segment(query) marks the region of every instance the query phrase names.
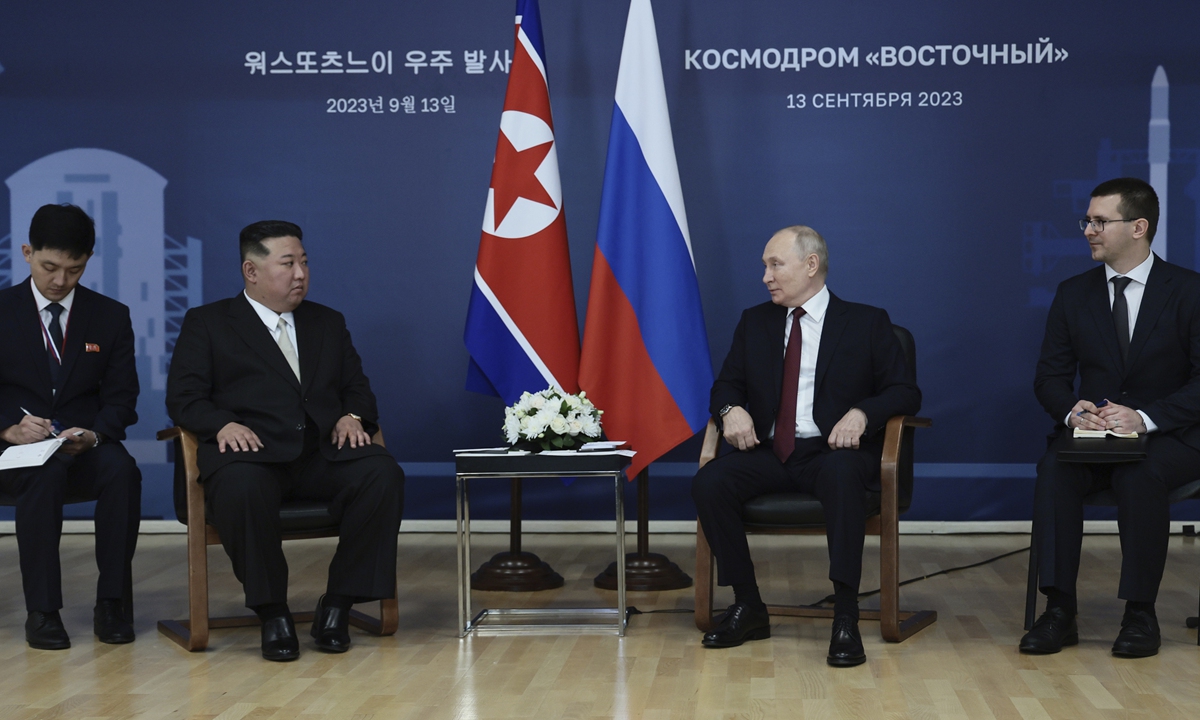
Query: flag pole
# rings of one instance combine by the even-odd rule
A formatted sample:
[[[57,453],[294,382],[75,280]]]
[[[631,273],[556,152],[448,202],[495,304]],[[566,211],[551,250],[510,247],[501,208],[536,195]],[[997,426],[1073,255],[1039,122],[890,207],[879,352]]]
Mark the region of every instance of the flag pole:
[[[648,467],[641,470],[636,477],[637,489],[637,551],[626,555],[626,588],[630,591],[648,592],[680,589],[692,586],[693,580],[665,555],[649,552],[649,473]],[[601,589],[617,590],[617,566],[614,562],[594,579],[594,586]]]

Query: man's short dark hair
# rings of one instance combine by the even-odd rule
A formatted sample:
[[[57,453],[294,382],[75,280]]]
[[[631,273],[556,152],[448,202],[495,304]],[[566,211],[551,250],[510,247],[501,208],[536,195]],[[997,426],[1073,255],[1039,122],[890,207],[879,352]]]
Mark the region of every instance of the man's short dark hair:
[[[62,251],[73,259],[90,256],[94,250],[95,240],[95,228],[93,220],[80,207],[70,204],[48,204],[39,208],[32,218],[29,233],[29,244],[34,251],[47,250]]]
[[[263,243],[264,240],[275,238],[291,236],[303,241],[302,231],[299,226],[291,222],[275,220],[266,220],[257,222],[247,226],[240,232],[240,255],[243,263],[250,255],[261,257],[266,257],[270,253]]]
[[[1156,233],[1159,216],[1159,200],[1157,194],[1151,185],[1140,179],[1127,177],[1109,180],[1098,185],[1091,193],[1091,198],[1117,195],[1121,198],[1118,204],[1118,210],[1125,219],[1146,219],[1148,223],[1147,240],[1152,241]]]

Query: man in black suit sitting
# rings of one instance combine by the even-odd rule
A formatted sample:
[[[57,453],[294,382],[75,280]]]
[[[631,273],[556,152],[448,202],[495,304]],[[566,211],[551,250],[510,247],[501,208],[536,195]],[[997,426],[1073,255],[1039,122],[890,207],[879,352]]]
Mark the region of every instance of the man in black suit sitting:
[[[1034,513],[1037,526],[1040,590],[1047,595],[1047,610],[1019,643],[1022,653],[1055,653],[1078,642],[1076,588],[1083,528],[1083,497],[1110,487],[1116,496],[1122,559],[1118,597],[1126,601],[1125,614],[1111,653],[1128,658],[1156,655],[1161,637],[1154,607],[1169,545],[1169,492],[1196,478],[1200,463],[1200,274],[1162,260],[1150,250],[1159,218],[1158,196],[1149,184],[1137,178],[1119,178],[1102,183],[1093,190],[1087,214],[1080,222],[1094,259],[1104,264],[1060,283],[1051,306],[1035,380],[1036,397],[1057,425],[1047,451],[1038,464]],[[1147,456],[1142,461],[1112,465],[1065,463],[1056,458],[1060,444],[1069,440],[1075,428],[1145,434]]]
[[[719,585],[732,585],[736,599],[716,628],[702,639],[705,647],[729,647],[770,636],[769,618],[757,586],[742,519],[743,505],[754,497],[775,492],[808,492],[819,497],[826,516],[831,578],[835,593],[835,615],[827,661],[832,666],[854,666],[866,661],[858,626],[858,594],[867,510],[866,491],[879,489],[883,431],[891,416],[917,413],[922,398],[918,388],[907,381],[904,355],[885,310],[841,300],[827,289],[828,251],[823,237],[807,226],[791,226],[774,234],[763,253],[764,277],[772,301],[745,310],[735,331],[732,346],[711,392],[710,409],[727,442],[738,450],[709,462],[694,478],[693,493],[701,525],[717,561]]]
[[[34,214],[22,253],[31,270],[29,279],[0,293],[0,449],[60,437],[66,442],[43,466],[0,470],[0,488],[16,498],[16,525],[22,580],[27,610],[26,639],[32,648],[52,650],[70,648],[70,640],[58,611],[63,606],[59,550],[64,500],[68,493],[97,498],[94,514],[98,578],[93,632],[104,643],[130,643],[135,633],[122,601],[130,584],[129,569],[137,538],[140,515],[141,473],[121,443],[127,427],[135,423],[139,387],[134,356],[134,337],[128,307],[79,285],[95,244],[94,221],[74,205],[45,205]]]
[[[288,569],[281,547],[279,520],[280,501],[291,497],[331,500],[331,511],[341,527],[339,546],[330,565],[327,590],[318,602],[312,633],[318,649],[344,653],[350,645],[349,612],[353,603],[394,597],[398,532],[403,506],[403,472],[384,448],[370,443],[378,421],[377,404],[341,313],[307,300],[309,270],[300,227],[286,221],[262,221],[244,228],[239,239],[245,292],[189,311],[181,328],[168,377],[167,408],[173,421],[197,435],[199,468],[211,517],[246,595],[246,604],[262,618],[262,654],[267,660],[286,661],[299,657],[299,646],[287,600]]]

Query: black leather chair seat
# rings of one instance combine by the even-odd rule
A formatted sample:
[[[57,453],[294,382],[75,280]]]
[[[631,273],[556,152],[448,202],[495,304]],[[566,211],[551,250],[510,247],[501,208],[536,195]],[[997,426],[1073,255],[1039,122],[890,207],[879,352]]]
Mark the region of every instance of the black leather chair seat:
[[[817,497],[804,493],[774,493],[756,497],[745,504],[743,519],[749,529],[784,528],[792,529],[825,527],[825,520],[822,507]],[[868,517],[878,515],[880,507],[880,493],[868,492],[867,499],[869,508]]]
[[[329,503],[320,501],[289,501],[282,506],[280,514],[282,533],[319,532],[327,531],[336,534],[339,529],[339,525],[332,517],[329,511]]]
[[[339,531],[339,525],[332,517],[329,510],[329,503],[325,501],[303,500],[298,501],[293,500],[284,502],[280,511],[281,531],[285,536],[290,534],[327,533],[336,536]],[[211,508],[206,508],[211,526]]]

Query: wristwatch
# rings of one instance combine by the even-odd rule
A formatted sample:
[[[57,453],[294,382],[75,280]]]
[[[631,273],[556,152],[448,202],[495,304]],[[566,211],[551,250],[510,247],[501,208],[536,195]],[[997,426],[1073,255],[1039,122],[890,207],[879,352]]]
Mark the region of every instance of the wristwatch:
[[[357,421],[361,424],[363,419],[361,416],[351,412],[347,412],[346,415]]]
[[[719,417],[723,417],[735,407],[735,406],[731,404],[726,404],[719,412]]]

